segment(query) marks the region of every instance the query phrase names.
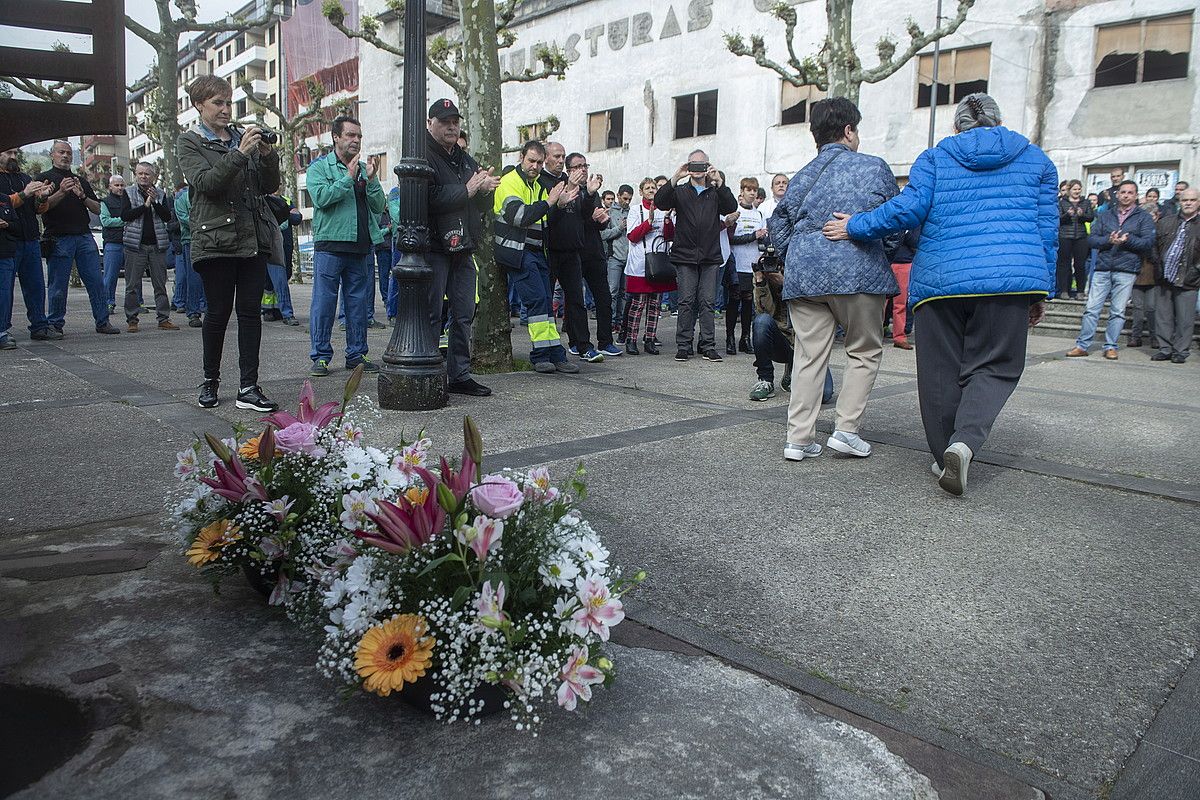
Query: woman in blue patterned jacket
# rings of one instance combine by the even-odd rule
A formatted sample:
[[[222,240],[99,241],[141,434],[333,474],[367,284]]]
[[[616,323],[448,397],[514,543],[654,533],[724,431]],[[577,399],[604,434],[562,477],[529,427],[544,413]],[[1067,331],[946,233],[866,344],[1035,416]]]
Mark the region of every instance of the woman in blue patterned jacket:
[[[1058,240],[1057,171],[1046,155],[1022,135],[1001,126],[1001,113],[993,97],[978,92],[964,98],[955,111],[955,134],[922,153],[912,166],[907,187],[900,195],[866,214],[838,214],[823,229],[829,239],[876,240],[891,233],[923,226],[909,284],[909,300],[915,315],[919,404],[928,444],[936,462],[932,468],[944,490],[959,496],[965,489],[968,468],[1024,370],[1028,328],[1044,318],[1044,302],[1053,292]]]

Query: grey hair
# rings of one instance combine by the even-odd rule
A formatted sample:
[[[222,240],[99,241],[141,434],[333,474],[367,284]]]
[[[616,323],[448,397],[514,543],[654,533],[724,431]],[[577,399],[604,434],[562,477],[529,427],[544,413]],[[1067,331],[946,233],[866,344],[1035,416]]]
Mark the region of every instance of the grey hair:
[[[977,127],[995,127],[1001,125],[1001,112],[995,99],[983,92],[968,94],[957,106],[954,119],[956,129],[960,132],[966,131]]]
[[[144,166],[150,169],[152,173],[156,176],[160,173],[159,172],[157,165],[151,162],[145,161],[138,161],[134,166],[134,170],[138,167]]]

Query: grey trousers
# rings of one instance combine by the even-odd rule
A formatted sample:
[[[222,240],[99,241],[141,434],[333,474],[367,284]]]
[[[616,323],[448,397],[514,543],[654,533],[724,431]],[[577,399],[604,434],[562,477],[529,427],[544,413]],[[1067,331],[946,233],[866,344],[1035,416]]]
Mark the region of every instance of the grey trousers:
[[[607,261],[607,273],[609,290],[612,299],[613,319],[618,321],[624,318],[624,307],[623,303],[624,297],[624,275],[625,261],[609,257]]]
[[[1161,285],[1157,287],[1156,322],[1159,344],[1159,352],[1165,355],[1178,355],[1186,358],[1189,354],[1193,335],[1196,316],[1198,289],[1186,290],[1180,287]]]
[[[676,341],[678,349],[691,350],[693,343],[693,333],[698,319],[699,325],[699,341],[695,352],[702,353],[715,347],[714,305],[716,289],[716,275],[721,266],[716,264],[701,266],[675,263],[677,278],[677,309],[678,315]]]
[[[1155,286],[1140,286],[1134,285],[1127,307],[1127,315],[1130,320],[1130,332],[1128,336],[1130,340],[1142,339],[1143,332],[1150,338],[1152,347],[1158,346],[1156,339],[1156,316],[1155,312],[1156,300],[1160,290]]]
[[[1016,387],[1024,369],[1028,331],[1030,297],[1017,295],[949,299],[925,301],[915,310],[915,325],[919,406],[929,448],[940,468],[945,449],[953,442],[962,442],[977,454],[983,446],[998,415]]]
[[[447,377],[450,382],[463,381],[470,378],[470,349],[473,321],[475,313],[476,272],[469,252],[447,254],[430,252],[427,260],[434,273],[429,292],[429,302],[433,341],[437,341],[442,333],[443,303],[448,301],[448,345],[446,357]]]
[[[156,314],[159,322],[169,320],[170,308],[168,295],[166,289],[166,266],[165,253],[152,246],[142,245],[135,250],[126,247],[124,251],[125,259],[125,295],[124,308],[127,321],[132,322],[136,321],[140,307],[139,290],[142,284],[143,275],[149,271],[154,294]]]

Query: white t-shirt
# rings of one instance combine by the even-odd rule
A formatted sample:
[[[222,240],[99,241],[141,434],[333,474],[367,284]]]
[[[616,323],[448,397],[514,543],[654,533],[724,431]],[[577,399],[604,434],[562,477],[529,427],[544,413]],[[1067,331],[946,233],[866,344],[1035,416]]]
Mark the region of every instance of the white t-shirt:
[[[765,219],[760,210],[752,208],[748,209],[739,205],[739,216],[732,231],[734,237],[749,234],[766,227]],[[732,248],[736,270],[740,273],[751,273],[753,263],[759,259],[758,239],[746,244],[734,244]]]

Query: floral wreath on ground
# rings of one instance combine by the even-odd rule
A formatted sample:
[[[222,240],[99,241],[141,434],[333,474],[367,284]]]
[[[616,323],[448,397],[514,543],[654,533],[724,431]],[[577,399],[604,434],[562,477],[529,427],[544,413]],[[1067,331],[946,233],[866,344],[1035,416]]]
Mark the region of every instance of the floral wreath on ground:
[[[457,466],[442,457],[434,467],[427,437],[389,449],[371,446],[347,409],[361,379],[361,368],[350,377],[342,400],[315,407],[312,385],[306,380],[296,415],[282,411],[265,418],[266,430],[250,439],[242,429],[223,441],[209,434],[179,454],[175,471],[188,493],[170,511],[191,563],[216,580],[240,569],[298,624],[321,638],[317,666],[325,675],[384,697],[396,692],[449,722],[472,719],[507,708],[518,729],[535,729],[551,698],[568,711],[591,699],[594,686],[612,682],[615,666],[600,648],[624,617],[621,597],[645,578],[644,572],[624,579],[593,529],[574,506],[586,494],[581,467],[563,488],[554,486],[545,467],[484,473],[481,436],[469,417],[464,420],[464,450]]]

